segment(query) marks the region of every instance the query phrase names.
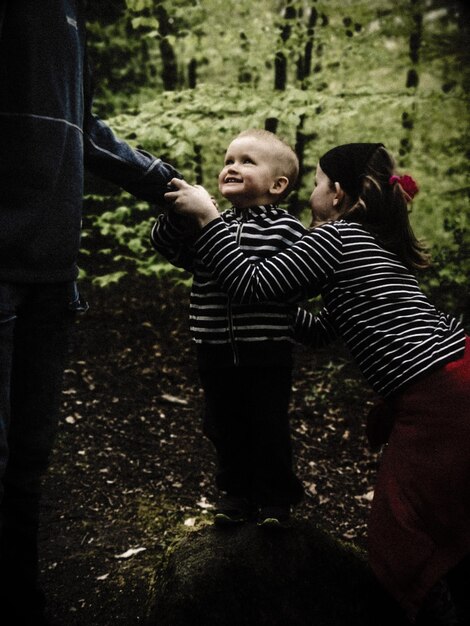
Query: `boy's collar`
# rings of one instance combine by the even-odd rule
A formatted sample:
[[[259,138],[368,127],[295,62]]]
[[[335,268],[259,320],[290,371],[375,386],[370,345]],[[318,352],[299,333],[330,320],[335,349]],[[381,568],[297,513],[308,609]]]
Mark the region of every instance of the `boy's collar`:
[[[275,204],[267,204],[263,205],[257,205],[246,207],[241,208],[232,206],[232,210],[235,214],[237,216],[251,215],[256,216],[265,213],[269,210],[280,208]]]

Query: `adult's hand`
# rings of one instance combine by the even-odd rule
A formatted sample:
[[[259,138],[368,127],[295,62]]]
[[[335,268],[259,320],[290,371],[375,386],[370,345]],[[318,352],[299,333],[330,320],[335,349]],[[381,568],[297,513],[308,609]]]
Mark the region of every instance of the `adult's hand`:
[[[165,200],[171,203],[174,210],[179,214],[188,216],[193,218],[201,228],[213,220],[219,217],[219,213],[215,205],[214,199],[210,195],[201,185],[191,185],[184,180],[174,178],[169,182],[173,190],[165,194]]]

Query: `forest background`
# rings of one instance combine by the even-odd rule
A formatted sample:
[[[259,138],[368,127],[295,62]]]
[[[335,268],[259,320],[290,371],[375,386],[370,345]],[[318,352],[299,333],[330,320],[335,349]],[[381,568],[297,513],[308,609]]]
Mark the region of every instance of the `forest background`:
[[[422,276],[424,287],[438,305],[460,316],[467,312],[470,304],[466,294],[470,272],[468,157],[469,153],[469,63],[468,12],[463,3],[438,0],[358,1],[242,1],[209,0],[202,2],[143,0],[89,2],[89,42],[96,83],[95,112],[108,119],[120,136],[173,163],[189,181],[205,184],[217,197],[216,180],[227,144],[242,129],[259,126],[279,133],[295,147],[302,165],[298,185],[289,200],[289,210],[308,221],[307,209],[317,158],[331,146],[352,141],[382,141],[396,157],[401,171],[412,172],[422,190],[413,203],[411,219],[417,234],[428,242],[434,257],[434,268]],[[154,212],[147,206],[95,183],[88,186],[84,253],[87,249],[87,236],[97,229],[106,239],[100,250],[106,265],[104,273],[92,277],[101,284],[117,281],[131,270],[158,276],[174,271],[158,256],[149,251],[148,235]],[[84,257],[83,272],[91,272]]]
[[[243,128],[262,127],[277,131],[295,146],[301,160],[301,176],[287,207],[309,224],[307,207],[318,157],[331,146],[352,141],[382,141],[397,158],[401,172],[413,174],[422,188],[413,203],[411,219],[417,234],[428,242],[435,264],[418,278],[437,306],[461,318],[470,331],[469,126],[470,49],[468,11],[464,2],[436,0],[204,0],[102,0],[87,2],[90,59],[94,68],[95,110],[124,139],[174,164],[188,180],[207,185],[224,209],[227,205],[215,187],[227,143]],[[42,575],[52,618],[67,626],[140,626],[152,600],[152,580],[174,541],[207,525],[215,496],[213,450],[201,432],[202,401],[188,329],[189,275],[174,269],[152,250],[148,238],[157,209],[90,176],[86,179],[80,286],[91,307],[79,322],[65,382],[58,438],[45,484],[41,538]],[[374,396],[340,345],[317,352],[299,348],[291,404],[293,449],[297,472],[305,487],[305,498],[295,515],[324,529],[335,540],[365,548],[366,522],[381,452],[368,449],[364,426]],[[322,626],[339,625],[326,610]]]

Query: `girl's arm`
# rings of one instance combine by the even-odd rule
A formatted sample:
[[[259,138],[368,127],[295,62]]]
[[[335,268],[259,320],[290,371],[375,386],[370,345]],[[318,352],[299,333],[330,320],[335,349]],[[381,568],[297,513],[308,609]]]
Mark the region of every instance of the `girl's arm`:
[[[232,300],[237,303],[251,303],[271,300],[283,301],[301,293],[318,294],[331,278],[340,262],[342,253],[342,241],[337,227],[333,224],[326,224],[307,233],[302,239],[285,251],[261,261],[251,261],[240,249],[235,239],[213,205],[209,195],[201,186],[192,186],[181,180],[173,179],[172,183],[177,190],[164,195],[165,199],[172,202],[176,211],[181,214],[192,215],[203,230],[194,245],[196,253]]]
[[[250,303],[268,301],[284,301],[301,293],[318,294],[332,277],[340,261],[342,247],[341,238],[337,228],[332,225],[325,225],[310,232],[287,250],[261,261],[250,261],[248,256],[243,252],[221,218],[211,221],[203,230],[201,235],[194,244],[196,253],[222,287],[230,296],[233,302],[242,303]]]
[[[338,336],[337,332],[329,319],[329,315],[326,308],[323,309],[316,315],[298,306],[293,326],[294,330],[294,337],[297,342],[316,348],[320,348],[334,341]]]

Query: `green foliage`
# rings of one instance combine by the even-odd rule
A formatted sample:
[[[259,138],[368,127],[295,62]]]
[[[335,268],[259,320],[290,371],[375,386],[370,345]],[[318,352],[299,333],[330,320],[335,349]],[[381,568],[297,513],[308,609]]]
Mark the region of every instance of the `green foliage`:
[[[150,231],[155,218],[147,203],[138,201],[123,193],[117,198],[113,198],[116,207],[106,211],[107,202],[103,202],[102,196],[95,194],[86,196],[86,205],[89,215],[85,218],[83,235],[84,239],[82,253],[84,252],[83,267],[87,268],[89,260],[86,254],[90,247],[94,249],[93,270],[82,269],[82,276],[89,275],[94,283],[104,287],[117,282],[129,273],[136,271],[144,275],[152,275],[158,278],[167,275],[173,277],[176,282],[190,285],[187,273],[173,266],[154,252],[150,244]],[[97,256],[102,258],[101,264],[95,260]],[[119,268],[113,272],[111,268]]]
[[[278,131],[301,152],[302,168],[299,189],[290,199],[289,208],[305,217],[317,158],[323,151],[336,144],[351,141],[382,141],[397,157],[401,170],[413,172],[422,190],[414,202],[412,218],[416,233],[429,242],[437,263],[424,277],[426,289],[450,310],[462,313],[467,306],[461,293],[469,275],[468,216],[468,76],[468,29],[464,23],[460,3],[401,1],[397,2],[319,1],[306,8],[303,2],[239,1],[227,10],[227,3],[220,0],[207,2],[127,0],[123,18],[103,27],[95,21],[95,54],[100,52],[98,33],[104,33],[112,43],[105,65],[112,79],[100,97],[111,95],[103,110],[116,110],[116,102],[134,88],[127,112],[114,116],[109,122],[120,136],[173,163],[191,181],[203,183],[217,196],[216,179],[227,144],[240,130],[249,127],[264,127],[267,119],[273,119]],[[106,239],[116,262],[146,273],[167,271],[146,243],[153,217],[147,206],[123,195],[111,198],[111,206],[103,211],[101,202],[89,199],[90,212],[100,216],[86,226]],[[170,46],[176,74],[173,91],[163,91],[166,60],[162,40]],[[276,53],[284,55],[286,71],[284,88],[274,90]],[[125,62],[112,63],[113,46],[136,53]],[[195,87],[189,88],[188,67],[193,60]],[[416,81],[409,87],[411,70]],[[120,94],[109,95],[117,87]],[[121,91],[119,80],[127,85]],[[222,209],[227,205],[218,197]]]
[[[459,315],[467,331],[470,331],[470,230],[469,226],[470,206],[467,188],[466,202],[459,208],[448,200],[443,204],[442,209],[444,215],[443,224],[446,239],[434,243],[433,250],[434,264],[423,276],[423,285],[438,308],[448,311],[453,311]]]

